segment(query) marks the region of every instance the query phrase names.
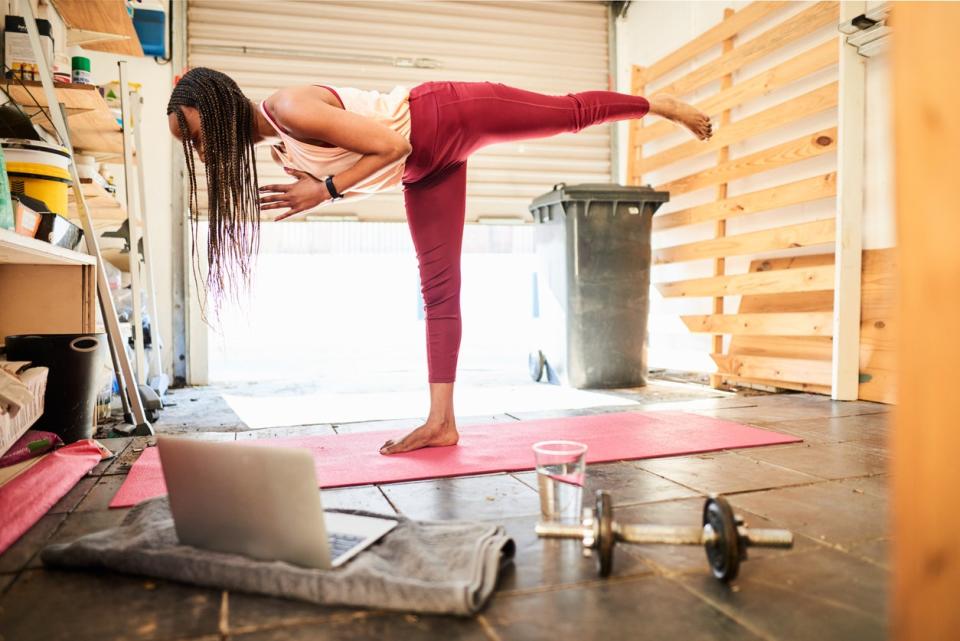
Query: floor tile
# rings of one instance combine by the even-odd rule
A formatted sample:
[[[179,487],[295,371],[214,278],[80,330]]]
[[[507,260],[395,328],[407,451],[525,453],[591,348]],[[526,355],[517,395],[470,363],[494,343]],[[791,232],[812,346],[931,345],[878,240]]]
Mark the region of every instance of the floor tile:
[[[871,414],[835,417],[824,417],[795,420],[788,420],[765,423],[778,431],[799,436],[810,442],[856,442],[870,447],[883,448],[887,447],[887,437],[891,422],[891,416],[888,412]]]
[[[889,476],[884,474],[866,477],[846,479],[838,482],[839,485],[850,488],[854,493],[865,493],[883,499],[887,499],[889,494]]]
[[[235,431],[187,431],[181,432],[169,431],[165,431],[164,434],[178,437],[199,440],[221,442],[231,442],[236,440],[239,433]]]
[[[16,575],[12,574],[0,574],[0,597],[2,597],[5,592],[14,582]],[[2,602],[0,602],[0,608],[2,608]]]
[[[686,641],[717,641],[730,640],[745,641],[759,638],[733,620],[680,586],[662,577],[649,576],[627,581],[601,582],[588,586],[512,595],[496,595],[485,616],[500,639],[529,641],[567,639],[618,641],[635,641],[639,639],[674,639]]]
[[[254,439],[295,438],[318,435],[331,435],[336,433],[331,425],[327,424],[320,424],[316,425],[309,425],[269,428],[241,431],[236,433],[236,440],[240,441]]]
[[[837,479],[873,475],[886,473],[888,469],[889,459],[878,450],[849,443],[824,443],[814,444],[802,443],[791,446],[772,449],[759,448],[749,451],[741,451],[735,454],[752,460],[780,466],[806,474],[826,479]]]
[[[697,496],[697,492],[642,469],[634,461],[613,463],[588,465],[583,495],[585,504],[592,504],[597,490],[606,490],[610,492],[615,506],[627,505]],[[512,474],[537,492],[537,472],[521,472]]]
[[[5,573],[17,572],[24,568],[41,548],[48,542],[67,515],[62,513],[48,514],[42,517],[0,556],[0,574]]]
[[[137,437],[132,437],[130,444],[124,450],[107,469],[103,475],[123,475],[127,474],[132,466],[139,458],[142,452],[148,447],[156,447],[156,436],[147,437],[139,436]]]
[[[115,510],[101,510],[88,512],[76,511],[69,515],[41,548],[54,543],[64,543],[72,541],[84,535],[118,526],[126,515],[129,509],[117,509]],[[38,553],[30,559],[29,568],[39,568],[43,565]]]
[[[504,519],[501,523],[516,546],[516,552],[512,563],[502,570],[497,586],[498,594],[550,586],[569,585],[599,581],[597,557],[584,557],[582,544],[578,541],[543,538],[538,537],[535,531],[538,516],[527,516]],[[618,555],[611,576],[617,578],[650,574],[651,568],[641,559],[625,555]]]
[[[618,546],[615,552],[615,565],[629,558],[643,560],[659,572],[670,574],[681,573],[693,573],[710,576],[710,569],[703,546],[684,546],[653,544],[641,545],[625,544]],[[702,522],[704,499],[686,499],[624,508],[615,510],[614,518],[621,523],[687,526],[699,526]],[[772,549],[750,548],[748,559],[787,555],[818,544],[802,538],[795,540],[794,549]],[[782,528],[783,524],[769,520],[740,508],[736,508],[736,513],[743,518],[747,527],[762,528]]]
[[[101,477],[82,501],[77,507],[77,511],[107,510],[110,502],[125,480],[124,476],[113,475],[105,476]]]
[[[870,561],[889,570],[892,565],[890,557],[891,551],[891,542],[887,537],[870,541],[865,541],[851,544],[847,546],[847,551],[850,555]]]
[[[19,641],[101,641],[108,639],[172,640],[217,633],[221,592],[173,583],[105,572],[81,571],[31,570],[21,574],[14,585],[8,589],[0,603],[0,628],[7,639]]]
[[[783,488],[761,492],[742,494],[728,497],[734,506],[765,517],[797,533],[830,543],[844,545],[860,541],[877,539],[887,535],[887,523],[886,500],[868,493],[858,493],[842,482],[823,482],[806,486]]]
[[[776,403],[769,402],[750,407],[695,410],[696,413],[744,423],[776,426],[778,422],[814,418],[838,417],[886,412],[885,406],[872,407],[872,404],[865,406],[861,404],[846,404],[841,402],[821,401],[792,402],[785,400]]]
[[[112,451],[115,455],[113,458],[102,461],[87,473],[87,476],[97,477],[105,473],[107,469],[113,465],[133,440],[129,437],[124,437],[120,438],[107,438],[97,439],[99,443]]]
[[[78,481],[76,485],[61,498],[48,512],[49,514],[67,513],[73,511],[83,500],[96,484],[98,479],[94,477],[83,477]]]
[[[314,621],[292,621],[286,625],[255,629],[239,633],[231,630],[230,641],[324,641],[379,640],[392,639],[407,641],[490,641],[480,622],[473,618],[424,616],[410,614],[358,612],[328,616]]]
[[[337,434],[342,434],[361,432],[386,431],[394,430],[400,435],[423,424],[423,420],[419,418],[412,418],[410,419],[403,419],[372,421],[351,423],[337,424],[333,426]]]
[[[403,514],[411,518],[425,520],[496,520],[513,516],[538,515],[540,510],[538,494],[531,488],[509,475],[499,474],[485,476],[463,477],[387,485],[380,486],[392,504]]]
[[[396,512],[378,488],[372,485],[367,486],[333,489],[326,489],[322,491],[322,502],[325,509],[335,508],[346,509],[355,509],[384,514],[392,514]]]
[[[801,484],[816,481],[816,477],[781,467],[749,459],[732,452],[723,452],[712,454],[644,460],[636,463],[641,468],[705,494],[715,493],[724,494]]]
[[[886,638],[886,594],[887,574],[883,569],[842,553],[822,548],[787,557],[775,557],[751,561],[751,567],[735,582],[735,591],[706,576],[686,575],[679,580],[740,621],[758,630],[770,639],[815,639],[819,641],[849,641]]]

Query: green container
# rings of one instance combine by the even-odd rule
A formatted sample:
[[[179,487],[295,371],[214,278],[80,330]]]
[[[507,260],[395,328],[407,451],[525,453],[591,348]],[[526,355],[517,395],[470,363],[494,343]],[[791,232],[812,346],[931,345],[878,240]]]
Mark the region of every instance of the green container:
[[[6,169],[2,148],[0,148],[0,228],[5,229],[14,229],[15,222],[11,199],[9,180]]]

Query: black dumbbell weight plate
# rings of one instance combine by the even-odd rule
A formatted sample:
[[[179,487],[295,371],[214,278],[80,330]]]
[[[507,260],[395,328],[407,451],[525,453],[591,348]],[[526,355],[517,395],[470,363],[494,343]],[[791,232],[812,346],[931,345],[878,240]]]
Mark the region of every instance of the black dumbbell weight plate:
[[[597,547],[599,570],[599,575],[604,578],[610,575],[613,565],[613,556],[616,538],[613,526],[614,521],[612,499],[609,493],[599,490],[596,495],[596,509],[595,516],[598,526]]]
[[[709,524],[716,535],[715,543],[704,546],[713,575],[721,581],[728,582],[736,578],[740,564],[740,551],[737,526],[733,509],[723,497],[711,497],[705,502],[703,514],[703,525]]]

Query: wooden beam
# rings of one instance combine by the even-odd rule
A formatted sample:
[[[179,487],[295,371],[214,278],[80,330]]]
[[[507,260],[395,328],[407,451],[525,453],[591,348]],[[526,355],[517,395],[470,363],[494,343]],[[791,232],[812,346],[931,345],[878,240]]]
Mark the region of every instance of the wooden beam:
[[[829,395],[831,388],[829,385],[819,385],[789,381],[777,381],[736,376],[731,374],[721,373],[719,375],[724,385],[733,385],[737,384],[748,385],[759,385],[769,387],[786,389],[809,393]]]
[[[687,315],[680,317],[691,332],[698,333],[774,336],[830,336],[832,332],[832,312],[809,312],[805,313],[782,313]]]
[[[712,358],[722,372],[745,378],[756,379],[763,379],[771,381],[787,381],[800,382],[818,385],[829,385],[831,378],[831,364],[829,360],[793,359],[777,357],[710,354]]]
[[[739,11],[725,10],[730,11],[731,15],[725,16],[723,21],[698,36],[680,48],[672,52],[648,67],[647,72],[647,82],[652,81],[672,70],[694,57],[731,38],[741,31],[758,21],[787,6],[785,2],[766,2],[758,1],[750,4]]]
[[[960,100],[960,43],[955,26],[960,23],[960,3],[904,3],[892,3],[894,32],[890,63],[892,81],[895,200],[898,261],[898,406],[890,432],[892,441],[892,614],[891,637],[894,641],[930,641],[955,638],[960,627],[960,548],[957,543],[960,526],[957,491],[960,486],[960,431],[957,419],[957,365],[960,361],[960,284],[960,253],[956,244],[960,234],[960,181],[957,176],[957,151],[960,147],[960,121],[955,114]]]
[[[642,179],[641,172],[637,169],[642,161],[643,147],[636,141],[639,139],[641,130],[646,119],[631,119],[629,123],[629,130],[627,176],[629,184],[640,186]],[[631,69],[631,95],[643,96],[645,86],[645,71],[643,67],[634,64]]]
[[[836,172],[823,175],[767,189],[743,194],[722,200],[654,216],[652,223],[654,232],[686,225],[691,225],[721,219],[727,219],[835,196],[836,192]]]
[[[683,77],[666,86],[659,88],[658,92],[668,93],[679,97],[694,91],[708,83],[758,60],[771,53],[829,24],[835,24],[839,15],[837,2],[819,2],[739,46],[715,60],[700,67]]]
[[[837,233],[835,247],[834,327],[832,396],[833,400],[856,400],[859,394],[860,324],[862,260],[862,223],[864,211],[866,93],[865,58],[859,55],[855,48],[846,44],[846,36],[842,33],[837,36],[839,52],[839,80],[842,98],[838,111],[838,154]],[[849,0],[841,6],[841,21],[851,20],[866,11],[867,3],[863,0]]]
[[[668,282],[655,283],[655,286],[663,297],[708,297],[734,295],[775,294],[829,290],[833,288],[834,267],[830,265],[817,267],[793,269],[787,269]]]
[[[649,172],[687,158],[699,156],[725,147],[835,107],[838,102],[838,83],[834,82],[755,114],[731,124],[724,123],[721,115],[721,127],[707,143],[693,139],[643,159],[636,170],[641,173]],[[723,114],[730,114],[727,109]]]
[[[725,256],[717,255],[714,261],[714,276],[721,276],[725,274]],[[721,354],[724,350],[724,337],[719,334],[712,336],[712,352]],[[726,219],[715,221],[714,239],[722,239],[726,234]],[[724,145],[718,148],[717,165],[723,165],[729,161],[729,147]],[[715,297],[712,308],[714,314],[724,314],[724,297]],[[716,200],[721,201],[727,199],[727,183],[722,183],[717,186]],[[735,38],[732,36],[723,41],[723,55],[729,54],[733,50]],[[724,76],[721,82],[721,90],[728,90],[733,85],[733,72]],[[721,128],[725,128],[731,121],[731,113],[728,108],[721,113],[720,118]],[[710,376],[710,385],[714,388],[719,388],[723,382],[715,375]],[[727,8],[723,11],[725,20],[731,19],[734,14],[732,9]]]
[[[831,218],[731,236],[718,238],[653,250],[653,264],[664,264],[729,256],[743,255],[833,243],[835,238],[835,219]]]
[[[718,93],[696,104],[697,108],[711,116],[716,116],[726,109],[737,106],[757,97],[765,95],[808,75],[815,73],[829,66],[837,64],[838,58],[836,43],[831,40],[814,47],[787,61],[736,84],[729,89]],[[642,144],[669,134],[679,125],[667,120],[660,120],[645,127],[638,133],[636,144]]]
[[[668,191],[675,196],[710,186],[778,168],[836,150],[837,128],[833,127],[810,134],[733,160],[718,166],[656,186],[657,190]]]

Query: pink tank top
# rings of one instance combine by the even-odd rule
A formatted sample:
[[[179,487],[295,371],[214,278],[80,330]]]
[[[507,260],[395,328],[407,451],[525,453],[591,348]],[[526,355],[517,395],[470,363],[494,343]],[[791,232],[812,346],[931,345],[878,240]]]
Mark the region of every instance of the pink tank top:
[[[260,102],[261,111],[277,132],[284,145],[273,147],[284,166],[307,172],[318,178],[337,174],[350,168],[362,158],[362,154],[337,147],[323,147],[302,142],[292,137],[279,126],[266,108],[265,103]],[[398,86],[386,94],[373,90],[368,91],[351,88],[335,88],[324,85],[318,85],[331,91],[339,99],[345,110],[370,118],[401,134],[409,143],[411,127],[409,103],[409,88]],[[346,189],[350,192],[375,193],[401,186],[406,157]]]

